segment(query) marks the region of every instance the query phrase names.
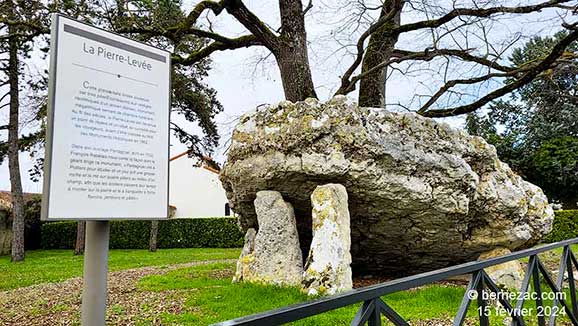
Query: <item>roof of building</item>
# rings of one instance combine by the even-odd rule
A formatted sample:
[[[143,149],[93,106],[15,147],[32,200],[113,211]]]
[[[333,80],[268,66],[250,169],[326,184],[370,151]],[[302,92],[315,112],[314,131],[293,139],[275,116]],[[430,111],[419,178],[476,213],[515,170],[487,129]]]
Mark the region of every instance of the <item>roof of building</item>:
[[[202,156],[203,163],[201,167],[211,172],[218,174],[220,173],[218,170],[208,165],[208,162],[213,162],[213,159],[207,156]],[[181,153],[170,158],[170,161],[173,161],[182,157],[188,157],[189,151],[185,151]]]

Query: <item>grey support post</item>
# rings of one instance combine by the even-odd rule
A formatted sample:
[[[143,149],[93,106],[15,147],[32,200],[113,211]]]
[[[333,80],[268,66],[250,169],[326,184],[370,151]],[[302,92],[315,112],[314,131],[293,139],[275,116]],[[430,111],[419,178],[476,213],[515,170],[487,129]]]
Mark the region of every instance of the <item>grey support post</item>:
[[[84,280],[82,298],[82,326],[104,326],[106,318],[107,281],[108,263],[109,235],[110,226],[108,221],[87,221],[86,226],[86,235],[84,259]]]

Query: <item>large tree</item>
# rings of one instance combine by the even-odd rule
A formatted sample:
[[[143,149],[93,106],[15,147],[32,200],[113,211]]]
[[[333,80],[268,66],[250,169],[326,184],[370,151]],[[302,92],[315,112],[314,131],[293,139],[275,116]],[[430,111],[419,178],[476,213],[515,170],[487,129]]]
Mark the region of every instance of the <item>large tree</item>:
[[[406,108],[428,117],[444,117],[471,112],[527,84],[555,64],[569,44],[578,38],[576,23],[566,21],[576,9],[576,1],[561,0],[543,1],[432,1],[421,0],[345,1],[337,0],[335,5],[343,5],[337,12],[346,13],[339,31],[348,35],[355,35],[354,45],[345,44],[343,48],[352,53],[352,62],[342,74],[336,94],[349,94],[359,86],[359,103],[363,106],[383,107],[385,103],[385,90],[389,70],[403,71],[405,67],[424,64],[437,66],[429,71],[442,70],[438,89],[421,95]],[[304,5],[301,0],[278,0],[279,20],[273,27],[255,14],[242,0],[228,0],[214,1],[204,0],[197,3],[182,22],[162,28],[135,22],[131,27],[118,28],[120,32],[140,33],[175,40],[192,35],[205,38],[210,41],[202,47],[188,53],[175,53],[174,62],[183,65],[194,64],[216,52],[256,46],[266,48],[274,57],[280,72],[286,99],[296,101],[316,96],[308,55],[308,43],[305,19],[315,5],[313,0]],[[569,32],[544,57],[523,67],[506,64],[504,57],[512,45],[521,38],[518,34],[499,41],[492,37],[491,25],[498,20],[512,19],[524,15],[536,21],[538,12],[550,13],[547,23],[564,26]],[[214,17],[227,13],[245,28],[246,34],[238,36],[230,36],[217,32],[213,27]],[[490,81],[510,78],[514,81],[496,88],[486,87]],[[115,2],[131,11],[131,0]],[[485,88],[485,93],[471,95],[470,88]],[[428,41],[423,40],[423,35],[428,35]],[[421,40],[416,46],[415,38]]]
[[[29,171],[32,180],[38,181],[43,164],[42,151],[44,141],[46,109],[46,95],[48,80],[47,71],[36,72],[32,63],[45,59],[47,55],[51,12],[60,12],[77,19],[87,19],[91,12],[86,1],[74,2],[68,1],[5,0],[0,2],[0,28],[2,32],[0,48],[0,52],[8,57],[0,64],[0,71],[4,75],[6,83],[1,85],[6,92],[0,99],[0,105],[6,98],[10,99],[5,105],[10,107],[8,124],[0,128],[9,130],[7,140],[0,140],[0,162],[8,158],[13,210],[13,221],[12,261],[22,261],[25,256],[25,232],[24,201],[22,191],[22,177],[20,171],[19,152],[26,151],[37,158],[37,164]]]
[[[115,6],[114,10],[98,1],[46,1],[17,0],[9,1],[5,0],[0,2],[0,31],[2,31],[0,49],[0,71],[3,75],[0,86],[1,91],[0,102],[1,107],[10,107],[9,123],[0,129],[8,131],[8,140],[0,140],[0,163],[4,157],[8,157],[14,209],[13,227],[14,235],[12,259],[16,261],[24,259],[24,224],[22,186],[18,154],[21,150],[31,152],[39,158],[35,167],[30,171],[32,178],[38,180],[42,170],[42,149],[44,142],[44,121],[46,110],[46,97],[47,71],[34,74],[28,73],[29,69],[23,69],[32,61],[39,62],[39,56],[45,57],[49,40],[50,13],[57,12],[110,30],[114,26],[126,26],[135,22],[146,23],[159,28],[177,23],[185,18],[179,1],[135,1],[131,3],[132,12],[123,11],[123,5]],[[215,115],[223,109],[216,97],[216,92],[202,81],[210,68],[211,61],[207,58],[185,66],[174,65],[172,73],[172,111],[171,128],[178,140],[187,146],[191,155],[203,156],[210,155],[218,143],[219,137],[214,120]],[[130,34],[129,37],[179,53],[194,51],[205,44],[205,40],[193,35],[173,40],[146,37],[140,34]],[[28,112],[28,118],[39,122],[31,133],[22,133],[22,111]],[[82,251],[84,239],[82,235],[83,229],[80,223],[77,245],[78,254]],[[201,132],[191,132],[190,122],[201,127]]]
[[[214,116],[223,110],[222,106],[216,97],[216,91],[202,81],[208,74],[211,63],[210,58],[205,57],[190,64],[185,65],[173,61],[171,80],[172,87],[171,129],[176,137],[189,148],[190,153],[199,157],[210,155],[218,144],[219,138],[217,127],[214,121]],[[182,4],[180,0],[170,0],[150,1],[146,0],[120,1],[108,5],[104,2],[95,4],[98,8],[96,16],[99,25],[114,31],[122,31],[137,25],[163,30],[179,24],[188,18],[182,10]],[[197,51],[206,45],[206,38],[195,35],[189,34],[176,38],[169,38],[133,32],[124,34],[129,37],[173,52],[176,57]],[[178,120],[196,124],[202,129],[202,135],[189,132],[183,123],[178,123]]]
[[[2,32],[0,50],[3,56],[0,66],[0,71],[4,77],[1,86],[5,92],[0,99],[0,104],[7,98],[8,102],[1,105],[9,107],[8,124],[0,128],[8,131],[7,141],[0,143],[0,160],[3,159],[4,154],[8,156],[9,171],[10,177],[12,200],[12,225],[13,237],[11,253],[12,262],[24,260],[25,254],[24,249],[25,245],[24,238],[25,225],[24,208],[24,202],[20,170],[19,153],[24,143],[29,143],[30,137],[22,137],[20,128],[21,120],[21,103],[20,92],[26,82],[26,74],[23,74],[24,61],[34,49],[34,42],[36,38],[44,33],[46,14],[42,9],[44,5],[37,1],[12,1],[8,0],[0,2],[0,28]]]
[[[207,57],[190,65],[173,64],[171,77],[172,85],[172,121],[177,114],[189,122],[197,122],[203,132],[203,137],[188,132],[184,127],[173,121],[171,123],[171,128],[175,136],[189,148],[189,155],[204,159],[218,145],[219,137],[217,127],[214,121],[215,115],[224,109],[216,98],[216,91],[202,82],[210,67],[211,60]],[[129,28],[134,25],[146,25],[161,30],[171,27],[185,20],[186,16],[182,9],[182,4],[180,0],[147,1],[133,1],[128,5],[121,1],[117,1],[117,6],[103,6],[100,19],[113,30],[121,30]],[[177,38],[167,38],[138,33],[125,33],[128,37],[162,48],[170,50],[176,55],[193,52],[206,45],[206,40],[195,35],[188,35]],[[149,244],[149,250],[154,253],[157,249],[157,238],[159,227],[159,221],[151,221]]]

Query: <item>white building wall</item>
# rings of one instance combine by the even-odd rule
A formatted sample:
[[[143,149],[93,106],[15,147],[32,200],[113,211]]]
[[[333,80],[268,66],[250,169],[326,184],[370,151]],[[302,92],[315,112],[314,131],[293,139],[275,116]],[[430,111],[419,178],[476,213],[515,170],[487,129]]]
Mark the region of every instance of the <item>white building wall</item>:
[[[201,167],[194,167],[196,160],[185,155],[170,161],[169,200],[169,204],[176,207],[175,218],[210,217],[218,217],[225,216],[225,205],[228,201],[220,181],[218,174]]]

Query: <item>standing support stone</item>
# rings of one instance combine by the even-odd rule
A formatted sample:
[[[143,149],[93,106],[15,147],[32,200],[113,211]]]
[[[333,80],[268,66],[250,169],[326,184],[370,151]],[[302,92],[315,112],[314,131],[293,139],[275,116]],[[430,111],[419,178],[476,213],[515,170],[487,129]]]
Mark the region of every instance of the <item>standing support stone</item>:
[[[345,187],[339,184],[327,184],[322,186],[318,186],[311,195],[312,210],[312,220],[313,238],[303,277],[303,286],[309,295],[324,294],[330,295],[352,289],[351,255],[350,217],[348,207],[348,197]]]
[[[302,280],[303,263],[293,208],[290,204],[284,201],[280,193],[275,191],[259,191],[254,202],[259,228],[258,232],[254,236],[254,230],[249,229],[245,238],[245,246],[239,259],[235,280],[265,283],[281,285],[300,285]]]
[[[252,264],[254,260],[254,255],[253,255],[255,244],[256,230],[253,228],[248,229],[244,239],[244,246],[237,262],[236,272],[232,282],[239,282],[244,280],[244,277],[247,277],[250,273]]]
[[[519,261],[514,260],[498,265],[492,266],[485,268],[485,271],[492,280],[499,286],[512,290],[518,290],[521,288],[525,271]],[[483,253],[479,256],[478,260],[484,260],[507,255],[512,252],[506,248],[497,248],[490,251]]]

